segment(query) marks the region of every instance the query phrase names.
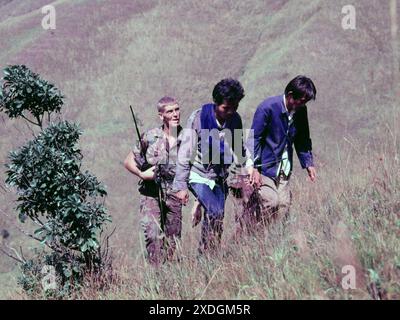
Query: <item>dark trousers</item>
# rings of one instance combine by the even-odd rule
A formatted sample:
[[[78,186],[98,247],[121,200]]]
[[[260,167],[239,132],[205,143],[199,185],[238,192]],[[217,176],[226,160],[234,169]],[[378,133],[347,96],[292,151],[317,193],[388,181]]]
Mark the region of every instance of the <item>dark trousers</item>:
[[[190,186],[192,191],[204,209],[204,213],[199,250],[201,253],[209,248],[215,249],[219,245],[223,230],[223,223],[225,203],[228,190],[227,185],[223,183],[217,183],[212,190],[207,184],[191,183]]]

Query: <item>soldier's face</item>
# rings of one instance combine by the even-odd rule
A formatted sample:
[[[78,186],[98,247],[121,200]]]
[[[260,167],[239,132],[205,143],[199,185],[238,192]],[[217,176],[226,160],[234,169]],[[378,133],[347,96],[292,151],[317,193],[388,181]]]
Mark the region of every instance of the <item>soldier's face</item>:
[[[163,111],[159,113],[160,117],[164,124],[168,127],[175,127],[179,125],[180,123],[180,108],[178,104],[174,104],[174,105],[165,106]]]

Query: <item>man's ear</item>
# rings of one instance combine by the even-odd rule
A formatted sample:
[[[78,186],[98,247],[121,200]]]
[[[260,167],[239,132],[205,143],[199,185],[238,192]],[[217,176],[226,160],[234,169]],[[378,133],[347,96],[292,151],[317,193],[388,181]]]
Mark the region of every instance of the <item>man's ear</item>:
[[[158,114],[160,118],[161,121],[163,121],[163,114],[164,113],[160,112]]]

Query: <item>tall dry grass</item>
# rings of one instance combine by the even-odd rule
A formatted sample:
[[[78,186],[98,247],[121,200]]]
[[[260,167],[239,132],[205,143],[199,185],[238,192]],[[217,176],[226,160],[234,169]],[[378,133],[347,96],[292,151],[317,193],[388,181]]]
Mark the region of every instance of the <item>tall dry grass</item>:
[[[377,118],[377,113],[395,114],[381,105],[390,87],[391,61],[389,2],[356,1],[358,27],[356,32],[347,32],[341,29],[341,7],[348,1],[263,1],[241,2],[230,0],[218,2],[168,1],[103,1],[101,11],[95,1],[60,1],[57,33],[52,34],[37,28],[41,17],[40,12],[19,16],[0,26],[4,41],[0,55],[2,63],[25,63],[56,83],[68,97],[69,110],[63,117],[79,121],[85,130],[82,146],[87,164],[109,187],[108,205],[117,230],[112,243],[116,258],[117,277],[108,289],[98,290],[99,284],[89,284],[77,297],[84,298],[302,298],[398,297],[399,257],[394,250],[398,243],[398,161],[393,161],[398,153],[398,117],[387,126]],[[214,84],[224,76],[238,77],[247,90],[239,111],[248,127],[258,103],[268,95],[279,94],[288,80],[299,73],[308,74],[317,82],[319,98],[310,109],[310,121],[318,159],[319,181],[313,185],[303,181],[305,174],[297,169],[293,181],[294,200],[289,226],[283,231],[277,226],[266,235],[246,237],[239,243],[232,243],[234,207],[228,203],[222,251],[218,256],[197,260],[196,252],[199,230],[190,228],[190,217],[185,213],[180,263],[171,263],[155,271],[145,263],[138,237],[137,195],[135,181],[121,166],[135,136],[127,113],[130,102],[138,108],[149,108],[163,94],[175,94],[182,102],[184,118],[202,103],[208,101]],[[29,138],[18,133],[11,123],[3,121],[1,152],[4,163],[7,152],[21,145]],[[352,263],[357,270],[358,290],[345,292],[340,286],[341,266]],[[156,125],[157,117],[148,111],[139,115],[146,128]],[[10,197],[0,199],[4,210],[11,213],[14,207]],[[25,244],[13,231],[13,240],[18,245]],[[17,11],[33,1],[19,2]],[[0,273],[0,296],[4,282]],[[382,126],[380,133],[369,128]],[[17,283],[7,280],[12,288]]]
[[[184,217],[183,237],[178,247],[176,260],[158,267],[150,266],[145,260],[143,243],[134,257],[113,247],[115,262],[112,277],[92,281],[89,276],[85,287],[73,295],[72,299],[400,299],[400,253],[398,249],[400,236],[400,133],[398,127],[399,113],[393,108],[392,119],[376,129],[376,135],[370,139],[371,143],[364,145],[347,137],[337,148],[336,158],[331,159],[329,167],[321,162],[318,166],[319,175],[316,183],[305,181],[303,173],[298,171],[292,181],[294,199],[289,220],[284,224],[274,224],[263,232],[243,236],[239,239],[234,238],[235,231],[233,198],[228,198],[224,235],[220,251],[210,255],[198,256],[196,252],[199,229],[191,229],[188,215]],[[352,265],[356,272],[356,288],[347,290],[342,287],[343,267]],[[16,298],[27,298],[22,293]]]
[[[317,183],[305,182],[303,173],[297,171],[292,183],[294,198],[289,221],[285,225],[276,224],[259,234],[244,236],[237,241],[233,241],[234,228],[232,199],[228,200],[224,237],[221,251],[210,256],[196,257],[197,236],[198,230],[192,230],[187,220],[184,226],[184,235],[178,253],[181,260],[165,264],[158,268],[152,267],[145,262],[143,255],[138,255],[135,261],[119,257],[117,277],[107,290],[97,291],[88,286],[76,297],[83,299],[400,299],[400,253],[398,249],[400,236],[400,177],[398,112],[393,111],[391,121],[378,128],[370,144],[364,145],[347,138],[337,147],[336,159],[331,159],[330,166],[319,165],[319,175]],[[347,265],[353,266],[356,272],[356,289],[345,290],[341,285],[344,275],[342,268]]]

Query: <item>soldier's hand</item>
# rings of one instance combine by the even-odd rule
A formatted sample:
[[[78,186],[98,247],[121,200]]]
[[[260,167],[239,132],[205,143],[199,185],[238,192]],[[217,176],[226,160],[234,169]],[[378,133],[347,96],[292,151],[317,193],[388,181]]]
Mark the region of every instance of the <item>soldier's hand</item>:
[[[182,190],[178,192],[175,195],[181,202],[184,206],[185,205],[188,203],[189,199],[189,195],[188,190]]]
[[[142,180],[147,181],[155,180],[155,166],[154,166],[150,168],[142,172],[141,171],[140,177]]]

